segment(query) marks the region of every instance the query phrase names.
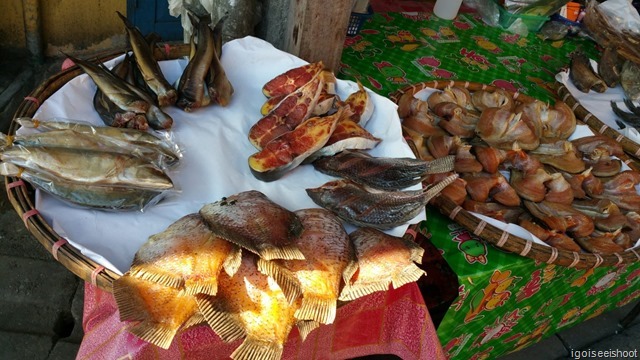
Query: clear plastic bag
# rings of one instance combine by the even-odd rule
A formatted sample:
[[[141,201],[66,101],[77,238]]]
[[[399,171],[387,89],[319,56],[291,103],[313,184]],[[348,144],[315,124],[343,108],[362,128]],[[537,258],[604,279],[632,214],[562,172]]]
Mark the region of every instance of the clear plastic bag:
[[[610,24],[614,26],[617,30],[623,32],[627,31],[640,35],[640,16],[636,8],[627,0],[608,0],[598,5],[599,9],[608,20]]]

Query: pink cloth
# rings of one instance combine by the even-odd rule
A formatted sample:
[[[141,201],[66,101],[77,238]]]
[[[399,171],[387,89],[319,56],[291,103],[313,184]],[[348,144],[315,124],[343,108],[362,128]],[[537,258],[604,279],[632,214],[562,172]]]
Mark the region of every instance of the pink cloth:
[[[353,301],[338,309],[335,324],[323,325],[310,333],[305,341],[301,342],[297,329],[293,328],[283,353],[283,359],[344,359],[375,354],[394,354],[405,360],[418,359],[445,359],[432,321],[417,285],[410,283],[398,289],[375,293]],[[226,344],[206,325],[195,326],[178,334],[169,349],[165,350],[145,342],[126,331],[128,323],[120,321],[113,295],[86,283],[83,321],[84,337],[76,359],[142,359],[228,359],[230,354],[238,347],[242,340]]]

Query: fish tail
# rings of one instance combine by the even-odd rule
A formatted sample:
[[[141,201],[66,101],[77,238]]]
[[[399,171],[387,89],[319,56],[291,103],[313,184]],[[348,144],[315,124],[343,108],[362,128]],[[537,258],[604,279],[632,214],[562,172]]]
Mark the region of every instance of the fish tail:
[[[305,296],[302,300],[301,306],[296,310],[294,315],[297,319],[306,320],[314,320],[323,324],[331,324],[335,320],[337,303],[335,299],[320,298],[314,297],[309,297]]]
[[[259,249],[259,253],[260,257],[266,260],[280,259],[293,260],[305,260],[305,258],[301,251],[294,245],[287,245],[280,247],[267,247]]]
[[[283,350],[283,348],[281,344],[259,340],[248,336],[241,345],[232,353],[230,357],[235,360],[277,360],[281,358]]]
[[[447,177],[438,183],[430,187],[426,188],[424,194],[426,203],[434,197],[439,194],[442,190],[455,181],[459,176],[458,174],[452,174]]]
[[[202,294],[196,295],[196,300],[199,309],[207,323],[222,340],[226,342],[230,342],[244,337],[246,334],[240,323],[229,313],[223,309],[219,302],[219,300],[211,296]]]
[[[182,288],[185,284],[182,278],[171,273],[166,272],[161,270],[148,267],[137,266],[133,265],[129,273],[133,277],[152,282],[165,286],[175,288]]]
[[[257,262],[258,271],[265,275],[269,276],[274,279],[284,294],[288,302],[291,304],[302,294],[301,290],[301,286],[295,275],[290,271],[279,266],[276,263],[260,258]]]
[[[184,329],[201,324],[206,322],[206,320],[202,314],[201,312],[196,312],[184,323],[182,328]]]
[[[392,278],[392,282],[393,288],[396,289],[408,283],[417,281],[421,276],[426,275],[426,272],[414,264],[411,264],[398,274]]]
[[[306,338],[310,332],[319,327],[320,323],[316,321],[310,320],[301,320],[297,322],[297,327],[302,341],[306,340]]]
[[[223,268],[225,272],[229,277],[233,277],[239,268],[241,263],[242,257],[242,248],[234,244],[233,243],[234,250],[231,251],[223,263]]]
[[[344,301],[351,301],[369,294],[380,291],[387,291],[389,287],[389,283],[383,282],[378,282],[376,283],[360,285],[345,285],[339,296],[339,300]]]
[[[426,170],[424,174],[436,174],[448,172],[454,169],[455,155],[450,155],[448,156],[442,157],[429,162],[426,167]]]

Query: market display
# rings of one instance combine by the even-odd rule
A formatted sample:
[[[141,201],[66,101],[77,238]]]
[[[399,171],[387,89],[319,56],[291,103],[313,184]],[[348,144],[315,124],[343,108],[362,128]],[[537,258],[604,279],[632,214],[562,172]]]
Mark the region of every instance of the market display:
[[[458,184],[443,190],[442,195],[465,209],[508,223],[518,224],[540,238],[549,245],[575,252],[585,251],[598,254],[618,253],[634,246],[637,239],[635,232],[635,215],[640,206],[640,196],[635,188],[640,182],[638,173],[623,166],[618,157],[624,155],[624,151],[616,141],[601,135],[575,136],[576,120],[572,110],[558,100],[553,107],[538,101],[508,101],[504,94],[497,91],[493,97],[484,90],[477,90],[472,94],[464,88],[453,87],[433,92],[422,100],[409,93],[399,100],[399,113],[405,116],[403,125],[417,142],[421,156],[428,159],[451,154],[456,154],[456,171],[461,174]],[[426,129],[428,139],[420,139],[420,129]],[[446,135],[433,129],[446,129]],[[441,146],[428,146],[436,142]]]

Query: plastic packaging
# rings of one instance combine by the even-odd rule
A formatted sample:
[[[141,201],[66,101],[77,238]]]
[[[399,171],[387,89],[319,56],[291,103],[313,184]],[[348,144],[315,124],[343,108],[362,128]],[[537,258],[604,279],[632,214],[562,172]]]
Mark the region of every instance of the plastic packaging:
[[[451,20],[456,17],[462,3],[462,0],[437,0],[433,11],[435,15],[443,19],[447,20]]]

